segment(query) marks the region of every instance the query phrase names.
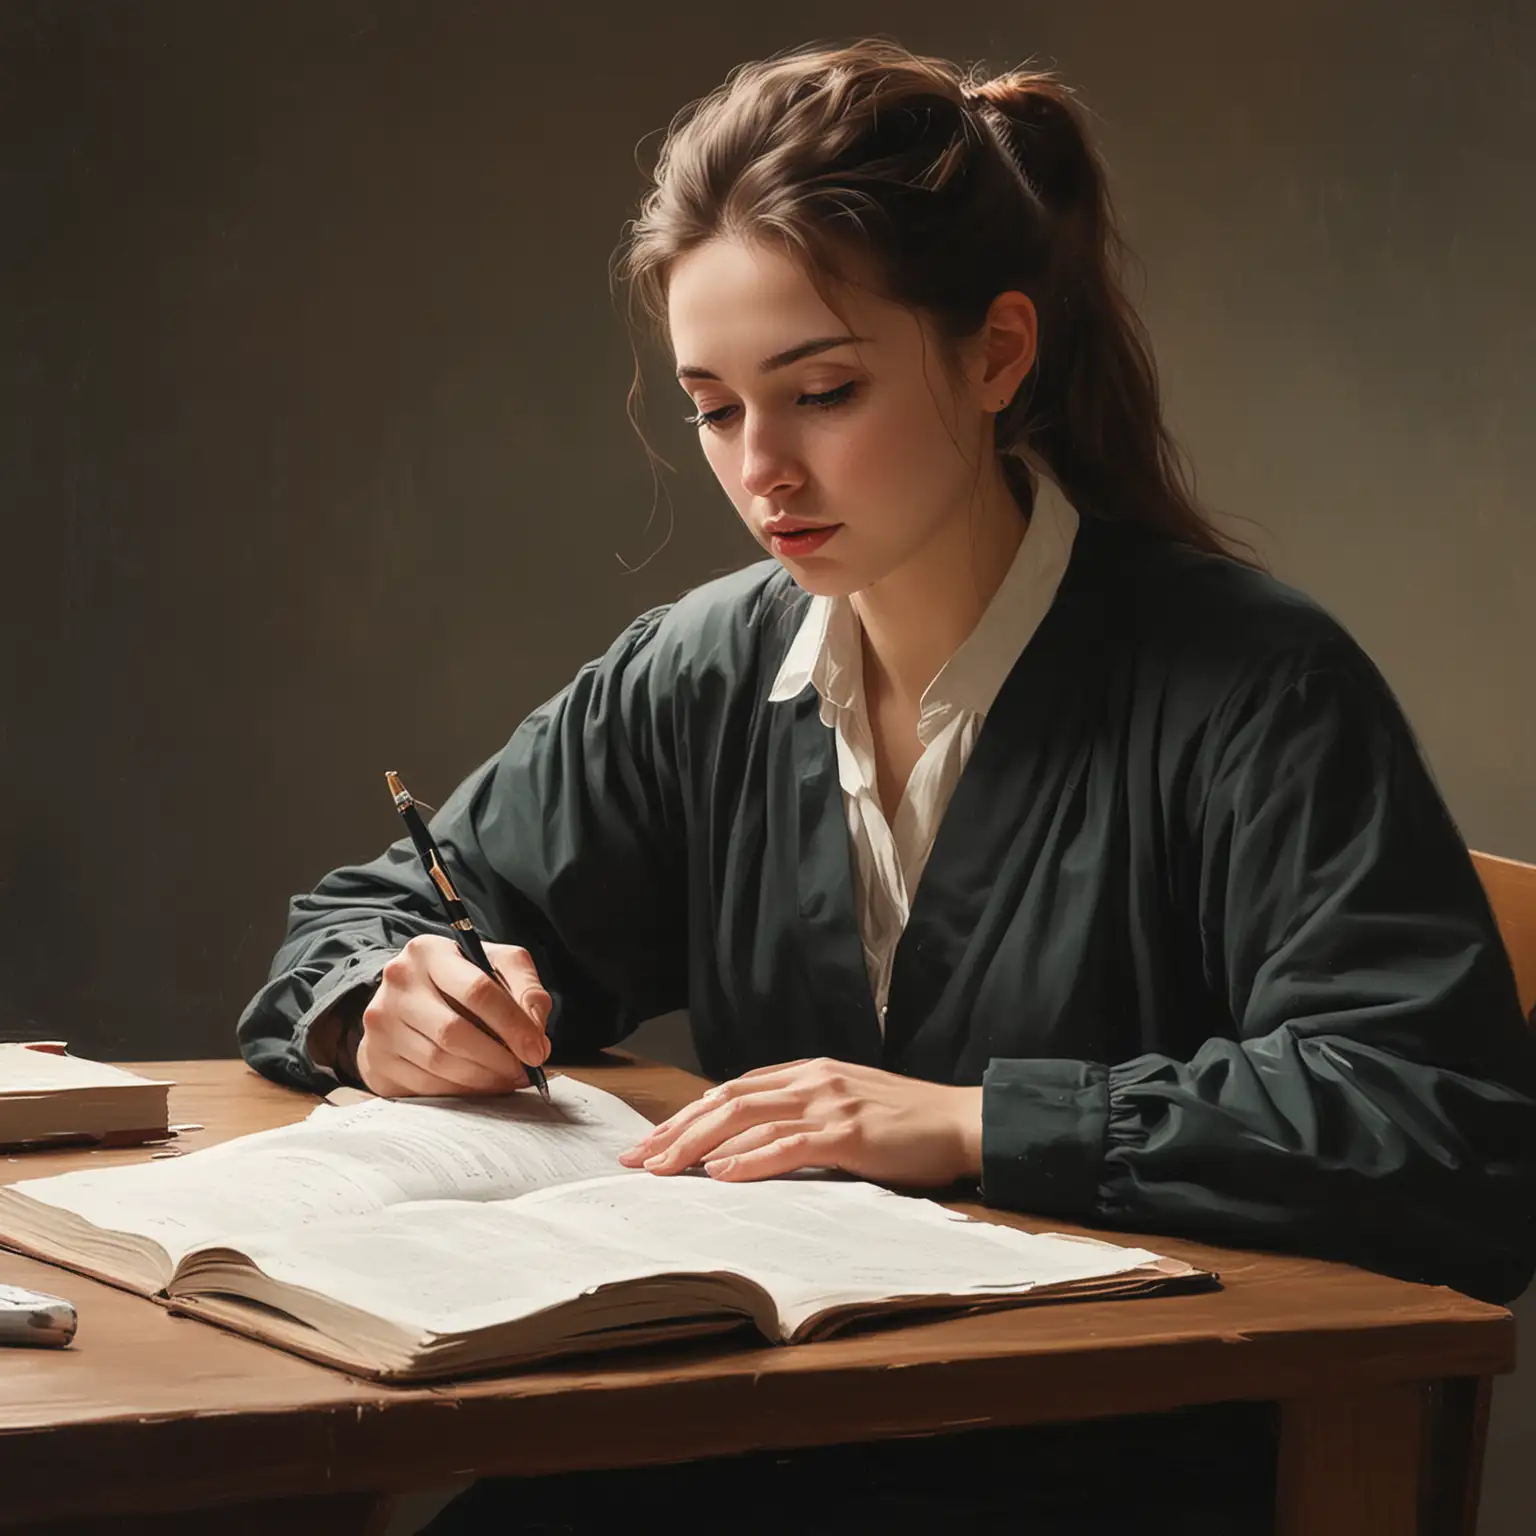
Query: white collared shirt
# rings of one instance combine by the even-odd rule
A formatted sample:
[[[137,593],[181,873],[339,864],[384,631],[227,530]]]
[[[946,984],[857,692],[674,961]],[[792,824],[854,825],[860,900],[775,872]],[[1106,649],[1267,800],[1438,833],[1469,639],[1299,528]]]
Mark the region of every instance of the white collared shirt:
[[[1052,604],[1069,559],[1080,519],[1057,487],[1041,475],[1028,528],[1008,572],[974,630],[923,691],[917,732],[924,749],[905,787],[893,825],[887,822],[879,797],[873,743],[864,696],[862,626],[850,599],[814,596],[769,693],[770,702],[792,701],[810,684],[821,695],[821,720],[833,729],[852,856],[856,903],[868,974],[883,1032],[893,956],[942,818],[995,696]]]

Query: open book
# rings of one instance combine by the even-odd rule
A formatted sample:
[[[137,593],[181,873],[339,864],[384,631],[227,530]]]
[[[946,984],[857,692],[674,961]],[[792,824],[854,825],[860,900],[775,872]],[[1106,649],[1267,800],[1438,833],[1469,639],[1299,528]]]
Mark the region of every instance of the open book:
[[[0,1188],[0,1241],[332,1365],[384,1380],[426,1380],[580,1352],[752,1325],[767,1340],[794,1344],[887,1312],[1004,1306],[1066,1297],[1132,1295],[1211,1282],[1215,1277],[1144,1250],[1060,1235],[1030,1235],[852,1180],[799,1178],[740,1185],[621,1169],[615,1158],[651,1125],[617,1097],[565,1076],[551,1079],[551,1105],[528,1092],[495,1099],[372,1101],[346,1107],[323,1105],[299,1124],[246,1136],[168,1162],[74,1172]]]

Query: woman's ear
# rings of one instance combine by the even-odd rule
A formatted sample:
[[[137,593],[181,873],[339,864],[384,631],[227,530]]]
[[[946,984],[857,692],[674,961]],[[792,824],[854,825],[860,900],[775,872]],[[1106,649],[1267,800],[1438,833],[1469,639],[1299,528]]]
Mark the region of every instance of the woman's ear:
[[[983,411],[995,413],[1007,407],[1034,366],[1038,341],[1038,316],[1032,300],[1020,291],[1007,291],[994,298],[980,330],[981,360],[976,384],[978,405]]]

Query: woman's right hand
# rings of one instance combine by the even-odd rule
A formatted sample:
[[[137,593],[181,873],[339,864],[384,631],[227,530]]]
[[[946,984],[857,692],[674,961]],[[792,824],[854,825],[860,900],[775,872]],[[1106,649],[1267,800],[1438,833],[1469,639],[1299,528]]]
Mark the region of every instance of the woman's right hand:
[[[545,1029],[552,1002],[527,951],[516,946],[486,943],[487,958],[509,985],[510,993],[465,958],[452,940],[435,934],[415,937],[383,966],[380,985],[362,1015],[363,1034],[356,1053],[357,1074],[372,1092],[382,1097],[437,1096],[511,1092],[529,1083],[522,1063],[542,1064],[550,1052]],[[476,1028],[476,1018],[485,1024],[495,1039]]]

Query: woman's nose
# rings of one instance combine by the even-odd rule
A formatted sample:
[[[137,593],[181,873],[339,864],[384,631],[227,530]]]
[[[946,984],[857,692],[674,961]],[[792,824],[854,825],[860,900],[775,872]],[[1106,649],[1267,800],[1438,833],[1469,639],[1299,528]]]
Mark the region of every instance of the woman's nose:
[[[741,480],[743,489],[755,497],[763,498],[796,487],[803,479],[803,468],[788,444],[761,425],[755,426],[749,422],[745,430]]]

